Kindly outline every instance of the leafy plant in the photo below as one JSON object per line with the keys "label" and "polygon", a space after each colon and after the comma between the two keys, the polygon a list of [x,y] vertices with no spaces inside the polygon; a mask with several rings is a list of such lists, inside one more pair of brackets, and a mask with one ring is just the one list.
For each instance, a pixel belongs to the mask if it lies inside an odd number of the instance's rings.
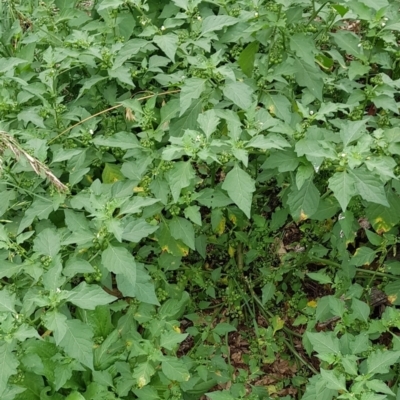
{"label": "leafy plant", "polygon": [[[230,0],[97,0],[93,1],[31,0],[22,2],[4,1],[0,5],[0,190],[0,398],[5,399],[198,399],[205,394],[211,399],[317,398],[389,399],[398,397],[398,319],[399,267],[396,256],[400,218],[399,199],[399,18],[396,0],[345,2]],[[285,371],[271,383],[262,380],[269,368],[285,364]],[[230,355],[238,336],[245,338],[246,349],[233,359]],[[372,294],[380,292],[386,308],[378,313]]]}

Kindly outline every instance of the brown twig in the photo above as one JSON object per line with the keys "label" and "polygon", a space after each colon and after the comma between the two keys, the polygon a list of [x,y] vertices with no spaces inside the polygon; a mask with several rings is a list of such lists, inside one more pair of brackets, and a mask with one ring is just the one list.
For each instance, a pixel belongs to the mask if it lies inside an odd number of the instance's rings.
{"label": "brown twig", "polygon": [[[24,150],[15,139],[5,131],[0,131],[0,155],[5,149],[9,149],[14,155],[17,160],[22,156],[26,159],[36,174],[40,176],[44,174],[57,189],[61,191],[68,191],[68,187],[63,184],[51,171],[47,166]],[[2,160],[0,158],[0,170]]]}
{"label": "brown twig", "polygon": [[[52,139],[48,142],[50,144],[60,137],[74,128],[86,122],[91,119],[108,112],[118,108],[122,106],[122,104],[118,104],[116,105],[111,107],[94,114],[82,120],[61,132],[61,133]],[[171,94],[180,92],[180,90],[171,90],[173,91],[168,91],[154,94],[142,97],[137,99],[139,101],[148,99],[157,96]]]}

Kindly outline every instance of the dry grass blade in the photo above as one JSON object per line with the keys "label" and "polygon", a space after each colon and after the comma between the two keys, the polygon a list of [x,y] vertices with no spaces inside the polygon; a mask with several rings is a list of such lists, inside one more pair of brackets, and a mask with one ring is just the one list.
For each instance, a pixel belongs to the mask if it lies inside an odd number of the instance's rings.
{"label": "dry grass blade", "polygon": [[[44,176],[60,191],[68,191],[68,187],[61,182],[51,171],[47,166],[37,159],[33,157],[28,153],[24,150],[21,147],[14,138],[4,131],[0,131],[0,155],[5,149],[9,149],[14,155],[17,160],[22,156],[27,160],[36,174],[40,176]],[[0,157],[0,168],[1,166],[1,159]]]}

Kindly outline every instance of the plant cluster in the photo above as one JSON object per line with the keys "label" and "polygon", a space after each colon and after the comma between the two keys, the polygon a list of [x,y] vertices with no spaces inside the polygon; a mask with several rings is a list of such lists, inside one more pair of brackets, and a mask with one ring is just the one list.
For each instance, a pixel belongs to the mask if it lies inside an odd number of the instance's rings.
{"label": "plant cluster", "polygon": [[[400,262],[396,259],[400,219],[400,122],[399,115],[400,63],[400,9],[397,0],[327,1],[301,0],[92,0],[7,0],[0,2],[0,399],[25,400],[199,399],[205,395],[212,400],[291,398],[381,400],[399,398],[400,322]],[[276,380],[266,375],[281,370]]]}

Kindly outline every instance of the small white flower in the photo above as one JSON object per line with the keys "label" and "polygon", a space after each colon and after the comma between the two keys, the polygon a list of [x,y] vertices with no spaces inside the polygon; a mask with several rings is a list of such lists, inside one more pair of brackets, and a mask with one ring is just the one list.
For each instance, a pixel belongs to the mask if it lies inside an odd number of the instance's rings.
{"label": "small white flower", "polygon": [[384,19],[384,21],[388,21],[390,19],[386,17],[382,19]]}
{"label": "small white flower", "polygon": [[183,75],[181,78],[182,80],[186,79],[186,76]]}
{"label": "small white flower", "polygon": [[362,43],[359,43],[358,46],[360,49],[362,47]]}
{"label": "small white flower", "polygon": [[95,132],[91,129],[90,128],[89,132],[92,136],[94,133]]}
{"label": "small white flower", "polygon": [[60,288],[57,288],[56,291],[56,293],[61,293],[61,292]]}
{"label": "small white flower", "polygon": [[309,113],[311,115],[315,114],[313,113],[315,112],[311,110]]}
{"label": "small white flower", "polygon": [[341,153],[341,157],[346,157],[347,156],[346,153]]}
{"label": "small white flower", "polygon": [[141,23],[143,26],[146,25],[146,21],[143,20]]}
{"label": "small white flower", "polygon": [[197,135],[195,140],[197,141],[195,142],[200,142],[201,140],[201,136],[199,135]]}
{"label": "small white flower", "polygon": [[384,22],[382,22],[381,25],[383,27],[387,24]]}
{"label": "small white flower", "polygon": [[255,11],[254,16],[256,19],[259,15],[259,13],[257,12],[256,13]]}
{"label": "small white flower", "polygon": [[161,26],[160,30],[161,28],[161,31],[164,31],[166,29],[165,26]]}
{"label": "small white flower", "polygon": [[201,15],[200,17],[199,15],[197,18],[198,21],[201,21],[202,19]]}

